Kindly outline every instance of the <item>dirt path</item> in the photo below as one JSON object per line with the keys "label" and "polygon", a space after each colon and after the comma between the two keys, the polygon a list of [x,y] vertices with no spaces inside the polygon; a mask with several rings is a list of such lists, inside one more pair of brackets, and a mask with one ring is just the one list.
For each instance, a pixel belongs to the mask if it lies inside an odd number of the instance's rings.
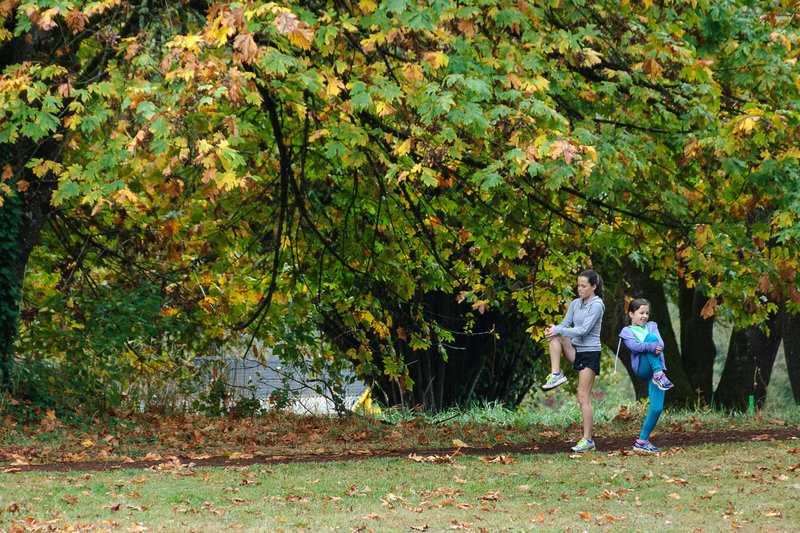
{"label": "dirt path", "polygon": [[[127,469],[167,469],[190,464],[194,467],[239,467],[258,464],[271,465],[298,463],[315,463],[338,461],[352,461],[377,458],[405,457],[416,455],[425,458],[433,456],[452,456],[457,452],[462,455],[479,456],[548,454],[567,453],[572,443],[555,440],[515,444],[506,444],[480,448],[421,448],[389,449],[367,452],[355,452],[285,455],[257,455],[232,458],[223,456],[196,458],[181,456],[164,456],[161,460],[124,462],[114,461],[94,461],[39,464],[17,464],[0,466],[0,471],[10,473],[36,471],[51,472],[96,471]],[[778,428],[749,430],[735,429],[660,433],[655,443],[664,450],[709,444],[787,440],[800,440],[800,427],[790,426]],[[631,450],[633,439],[629,437],[596,438],[597,449],[601,454],[619,450]]]}

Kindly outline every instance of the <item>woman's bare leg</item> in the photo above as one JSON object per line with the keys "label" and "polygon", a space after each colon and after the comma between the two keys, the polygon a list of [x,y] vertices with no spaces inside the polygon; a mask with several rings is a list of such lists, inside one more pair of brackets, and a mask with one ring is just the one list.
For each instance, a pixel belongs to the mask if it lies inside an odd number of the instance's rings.
{"label": "woman's bare leg", "polygon": [[592,440],[593,424],[593,410],[591,398],[591,394],[594,381],[596,376],[595,371],[589,368],[584,368],[579,373],[577,399],[581,409],[583,422],[583,439]]}
{"label": "woman's bare leg", "polygon": [[560,364],[561,356],[564,355],[570,364],[574,364],[576,352],[570,338],[559,335],[552,338],[549,342],[549,350],[551,362],[551,371],[553,374],[560,372]]}

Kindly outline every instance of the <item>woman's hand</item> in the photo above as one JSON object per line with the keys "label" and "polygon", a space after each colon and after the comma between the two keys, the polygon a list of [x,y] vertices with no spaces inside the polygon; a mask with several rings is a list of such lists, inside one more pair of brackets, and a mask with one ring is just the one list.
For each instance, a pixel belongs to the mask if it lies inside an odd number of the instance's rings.
{"label": "woman's hand", "polygon": [[662,347],[659,345],[658,345],[655,350],[655,354],[658,355],[662,352]]}
{"label": "woman's hand", "polygon": [[550,340],[555,336],[553,332],[554,328],[554,324],[550,324],[549,326],[545,328],[544,333],[545,338],[549,341]]}

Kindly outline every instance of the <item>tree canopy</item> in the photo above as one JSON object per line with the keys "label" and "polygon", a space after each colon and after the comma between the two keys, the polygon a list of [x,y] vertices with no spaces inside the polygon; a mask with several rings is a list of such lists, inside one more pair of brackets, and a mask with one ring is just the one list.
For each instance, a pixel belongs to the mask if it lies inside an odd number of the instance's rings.
{"label": "tree canopy", "polygon": [[[432,392],[420,402],[436,407],[467,398],[488,381],[487,361],[494,356],[518,380],[529,370],[543,326],[561,317],[577,272],[593,264],[603,273],[628,262],[657,280],[704,294],[702,318],[723,315],[741,327],[762,323],[782,305],[798,310],[797,238],[800,185],[798,181],[798,22],[792,1],[700,0],[689,2],[547,0],[538,2],[439,1],[283,2],[15,1],[0,1],[0,44],[5,56],[0,86],[3,219],[17,229],[5,243],[19,251],[4,269],[10,294],[22,290],[20,351],[90,369],[83,353],[106,361],[99,370],[108,373],[121,362],[140,371],[178,371],[182,359],[209,343],[241,338],[247,347],[257,338],[281,355],[318,367],[354,365],[359,373],[395,384],[401,397],[416,385]],[[420,368],[459,363],[475,369],[451,396],[435,393],[445,378]],[[513,384],[491,383],[496,391],[520,397]]]}

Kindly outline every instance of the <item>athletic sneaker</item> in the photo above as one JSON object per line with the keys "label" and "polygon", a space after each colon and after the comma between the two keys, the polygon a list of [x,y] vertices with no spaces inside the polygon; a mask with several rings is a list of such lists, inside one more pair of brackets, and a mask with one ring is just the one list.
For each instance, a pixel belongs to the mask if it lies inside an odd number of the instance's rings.
{"label": "athletic sneaker", "polygon": [[646,441],[641,442],[637,440],[634,445],[634,450],[638,452],[649,453],[659,453],[661,450],[653,445],[649,440],[644,440]]}
{"label": "athletic sneaker", "polygon": [[589,440],[582,438],[576,445],[571,448],[573,452],[580,453],[590,452],[595,449],[595,445],[593,440]]}
{"label": "athletic sneaker", "polygon": [[659,377],[653,377],[652,382],[660,389],[665,391],[674,387],[673,383],[668,379],[663,372]]}
{"label": "athletic sneaker", "polygon": [[553,389],[566,382],[567,380],[566,376],[562,373],[556,374],[550,373],[547,380],[541,387],[545,391]]}

